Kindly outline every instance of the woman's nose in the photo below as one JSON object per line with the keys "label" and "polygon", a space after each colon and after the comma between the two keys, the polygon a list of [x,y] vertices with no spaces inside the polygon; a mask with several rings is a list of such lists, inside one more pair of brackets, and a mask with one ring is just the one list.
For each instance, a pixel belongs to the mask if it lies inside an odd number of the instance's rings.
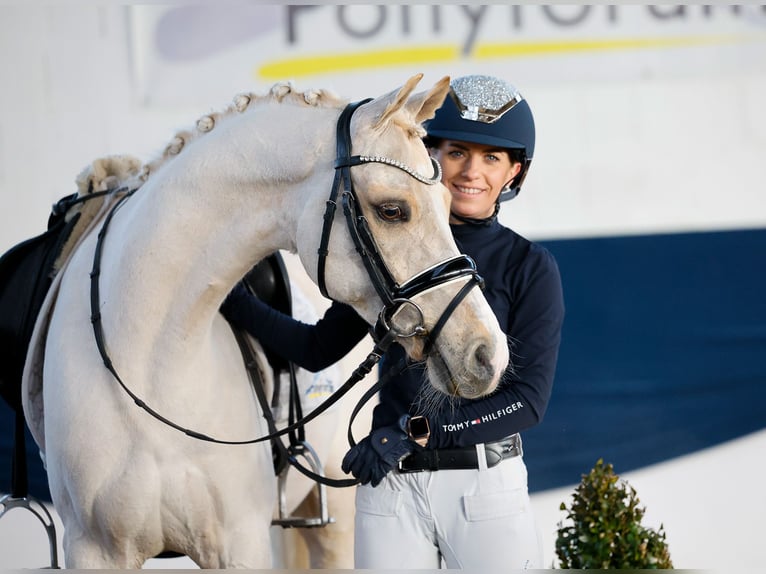
{"label": "woman's nose", "polygon": [[465,177],[472,179],[478,176],[478,163],[474,157],[467,156],[464,162],[462,172]]}

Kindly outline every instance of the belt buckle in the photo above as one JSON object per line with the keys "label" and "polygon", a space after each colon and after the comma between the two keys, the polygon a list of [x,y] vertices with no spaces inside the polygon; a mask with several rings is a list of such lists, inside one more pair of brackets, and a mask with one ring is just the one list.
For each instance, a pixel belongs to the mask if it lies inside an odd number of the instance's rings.
{"label": "belt buckle", "polygon": [[[504,460],[516,457],[522,455],[521,446],[518,435],[512,435],[511,437],[490,443],[485,443],[485,454],[488,468],[492,468]],[[490,461],[489,452],[495,455]]]}
{"label": "belt buckle", "polygon": [[518,434],[515,434],[503,441],[500,441],[501,451],[503,459],[511,458],[522,455],[522,452],[520,438]]}
{"label": "belt buckle", "polygon": [[484,458],[488,468],[492,468],[497,465],[505,459],[505,450],[502,444],[495,442],[497,443],[485,443],[484,448]]}
{"label": "belt buckle", "polygon": [[[437,450],[428,450],[418,453],[412,453],[399,460],[397,464],[397,470],[401,473],[412,473],[439,470],[439,459]],[[405,468],[403,465],[408,458],[412,458],[417,462],[421,463],[418,468]]]}

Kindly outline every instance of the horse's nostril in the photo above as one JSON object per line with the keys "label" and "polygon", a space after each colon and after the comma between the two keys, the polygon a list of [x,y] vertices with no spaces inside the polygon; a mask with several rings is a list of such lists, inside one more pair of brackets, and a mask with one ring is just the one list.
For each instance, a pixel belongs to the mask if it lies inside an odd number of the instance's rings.
{"label": "horse's nostril", "polygon": [[474,353],[476,376],[480,379],[487,380],[491,380],[494,375],[494,368],[492,364],[492,356],[488,346],[482,343],[477,346]]}

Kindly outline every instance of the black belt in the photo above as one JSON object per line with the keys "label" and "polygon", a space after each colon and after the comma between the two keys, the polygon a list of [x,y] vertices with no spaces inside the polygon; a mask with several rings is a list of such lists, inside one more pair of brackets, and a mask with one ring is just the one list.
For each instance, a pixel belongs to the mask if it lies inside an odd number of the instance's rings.
{"label": "black belt", "polygon": [[[431,471],[453,469],[479,469],[479,463],[477,450],[475,446],[470,447],[424,450],[410,454],[399,462],[398,472],[408,472]],[[488,468],[499,464],[502,460],[518,456],[523,454],[520,435],[518,433],[499,441],[483,444]]]}

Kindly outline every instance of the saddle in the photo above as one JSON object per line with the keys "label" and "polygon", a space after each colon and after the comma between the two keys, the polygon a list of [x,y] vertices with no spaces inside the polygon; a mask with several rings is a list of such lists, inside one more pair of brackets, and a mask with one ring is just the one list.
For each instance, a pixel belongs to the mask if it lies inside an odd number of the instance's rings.
{"label": "saddle", "polygon": [[20,243],[8,250],[0,259],[0,396],[17,412],[21,412],[21,380],[27,352],[37,317],[53,280],[56,263],[80,218],[80,212],[68,219],[60,207],[74,196],[67,196],[57,203],[49,217],[47,230],[43,233]]}

